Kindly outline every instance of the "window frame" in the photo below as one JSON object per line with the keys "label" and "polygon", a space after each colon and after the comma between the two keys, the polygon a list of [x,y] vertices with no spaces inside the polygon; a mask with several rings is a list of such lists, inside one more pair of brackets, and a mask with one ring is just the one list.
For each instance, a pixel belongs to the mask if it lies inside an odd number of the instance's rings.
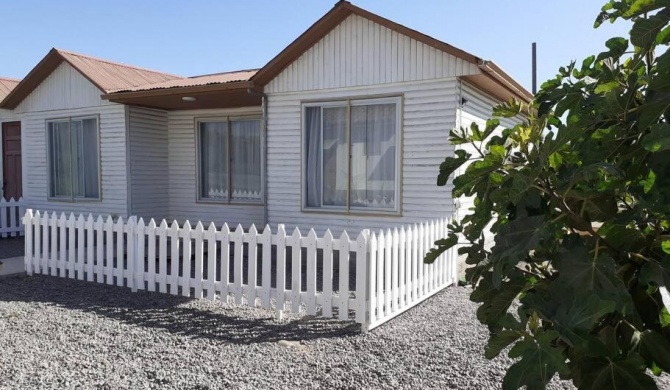
{"label": "window frame", "polygon": [[[102,174],[101,151],[100,138],[101,140],[100,129],[100,114],[93,114],[89,115],[73,116],[50,118],[45,119],[45,135],[47,179],[47,201],[74,203],[85,203],[100,202],[103,200],[102,187]],[[71,129],[71,124],[73,120],[85,120],[88,119],[95,119],[96,123],[95,135],[97,140],[95,142],[97,155],[98,169],[97,175],[98,197],[76,197],[72,195],[68,197],[64,196],[52,196],[51,188],[53,183],[52,173],[52,157],[49,130],[49,124],[57,122],[68,122]]]}
{"label": "window frame", "polygon": [[[265,157],[263,152],[265,135],[263,118],[257,115],[234,115],[228,116],[194,117],[195,152],[196,196],[196,203],[204,204],[225,205],[243,205],[260,206],[264,205],[265,193],[264,179],[265,175]],[[236,121],[251,121],[256,119],[259,123],[260,139],[259,151],[261,159],[260,165],[261,169],[260,174],[261,178],[260,193],[260,200],[248,200],[232,199],[232,164],[230,151],[231,131],[230,123]],[[201,190],[201,146],[200,123],[219,123],[226,122],[226,150],[228,177],[227,183],[228,191],[227,199],[213,199],[202,197]]]}
{"label": "window frame", "polygon": [[[301,211],[307,213],[325,213],[332,214],[366,216],[364,215],[398,217],[402,215],[402,198],[403,130],[404,95],[378,95],[374,96],[351,97],[313,100],[305,100],[301,102],[301,133],[300,152],[301,174]],[[351,206],[351,161],[352,157],[351,128],[351,107],[379,104],[392,104],[396,104],[396,131],[395,188],[396,200],[394,209],[359,207]],[[345,206],[322,205],[319,207],[307,206],[306,153],[306,130],[306,110],[310,107],[319,107],[324,108],[347,107],[347,121],[346,125],[348,154],[347,165],[347,197]],[[323,175],[323,154],[320,163],[320,171]],[[321,134],[323,134],[323,111],[321,117]],[[321,145],[323,145],[323,135],[321,135]],[[321,193],[323,198],[323,187]],[[323,186],[323,179],[320,184]]]}

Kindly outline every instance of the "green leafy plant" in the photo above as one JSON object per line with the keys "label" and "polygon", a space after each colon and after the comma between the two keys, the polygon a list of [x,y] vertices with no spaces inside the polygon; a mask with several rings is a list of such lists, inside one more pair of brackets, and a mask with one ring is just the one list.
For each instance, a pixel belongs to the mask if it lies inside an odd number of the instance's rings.
{"label": "green leafy plant", "polygon": [[[477,318],[491,330],[485,356],[492,359],[510,346],[508,355],[514,359],[503,380],[504,389],[542,389],[556,373],[582,389],[628,389],[657,388],[651,374],[670,372],[670,316],[659,289],[670,286],[670,52],[664,50],[670,40],[670,0],[629,0],[608,2],[596,20],[595,28],[605,21],[628,20],[633,24],[628,39],[619,36],[606,41],[606,51],[560,69],[557,77],[544,83],[530,108],[513,101],[497,107],[485,127],[473,124],[467,129],[454,129],[449,136],[453,145],[471,145],[472,155],[463,148],[442,162],[437,185],[445,185],[453,173],[467,162],[476,159],[454,181],[453,197],[472,196],[476,200],[470,214],[450,225],[449,236],[436,242],[439,247],[425,256],[428,263],[460,240],[465,240],[458,253],[468,256],[466,277],[473,285],[471,300],[478,303]],[[498,118],[525,118],[513,127],[502,129]]]}

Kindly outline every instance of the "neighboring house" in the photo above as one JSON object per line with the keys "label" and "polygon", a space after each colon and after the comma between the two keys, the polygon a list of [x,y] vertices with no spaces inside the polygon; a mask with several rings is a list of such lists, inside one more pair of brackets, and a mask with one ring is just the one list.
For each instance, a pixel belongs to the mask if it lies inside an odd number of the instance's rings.
{"label": "neighboring house", "polygon": [[[0,109],[0,199],[4,197],[8,200],[13,198],[17,199],[22,196],[21,149],[21,137],[20,122],[14,112],[10,110]],[[0,102],[18,85],[20,80],[0,77]]]}
{"label": "neighboring house", "polygon": [[449,189],[435,186],[439,163],[455,149],[448,141],[449,129],[489,118],[492,106],[511,97],[528,102],[533,96],[493,63],[347,3],[342,1],[261,69],[186,78],[132,67],[54,49],[1,101],[0,105],[21,120],[24,170],[23,195],[30,207],[42,210],[172,219],[246,225],[283,224],[288,228],[357,232],[361,229],[389,227],[450,215],[457,211]]}

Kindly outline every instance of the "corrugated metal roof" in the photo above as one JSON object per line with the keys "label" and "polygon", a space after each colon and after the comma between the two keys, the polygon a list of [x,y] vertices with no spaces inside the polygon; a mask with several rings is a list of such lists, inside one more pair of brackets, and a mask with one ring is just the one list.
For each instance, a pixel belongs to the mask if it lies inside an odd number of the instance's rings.
{"label": "corrugated metal roof", "polygon": [[182,79],[182,77],[170,74],[127,65],[113,62],[106,60],[67,51],[56,49],[56,52],[62,56],[64,60],[77,69],[92,82],[106,93],[133,88],[144,85],[159,83],[171,80]]}
{"label": "corrugated metal roof", "polygon": [[20,80],[16,79],[6,78],[0,77],[0,101],[3,99],[19,84]]}
{"label": "corrugated metal roof", "polygon": [[239,81],[248,81],[259,69],[253,69],[251,70],[244,70],[221,73],[176,79],[157,83],[142,85],[131,88],[113,91],[116,92],[130,92],[151,90],[198,86],[217,84],[222,84]]}

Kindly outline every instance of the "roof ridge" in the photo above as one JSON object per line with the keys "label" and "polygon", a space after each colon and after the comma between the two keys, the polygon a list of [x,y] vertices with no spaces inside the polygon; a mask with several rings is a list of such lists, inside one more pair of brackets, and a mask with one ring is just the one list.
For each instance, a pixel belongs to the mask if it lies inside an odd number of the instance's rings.
{"label": "roof ridge", "polygon": [[141,67],[117,62],[93,56],[85,54],[73,52],[68,50],[58,49],[60,48],[54,48],[56,52],[62,55],[70,55],[78,57],[81,57],[100,62],[116,66],[124,67],[130,69],[139,70],[173,77],[182,79],[186,77],[164,72]]}
{"label": "roof ridge", "polygon": [[198,75],[190,76],[186,77],[189,79],[199,78],[202,77],[213,76],[229,74],[238,73],[258,71],[262,68],[251,68],[249,69],[245,69],[229,71],[220,72],[207,74]]}

